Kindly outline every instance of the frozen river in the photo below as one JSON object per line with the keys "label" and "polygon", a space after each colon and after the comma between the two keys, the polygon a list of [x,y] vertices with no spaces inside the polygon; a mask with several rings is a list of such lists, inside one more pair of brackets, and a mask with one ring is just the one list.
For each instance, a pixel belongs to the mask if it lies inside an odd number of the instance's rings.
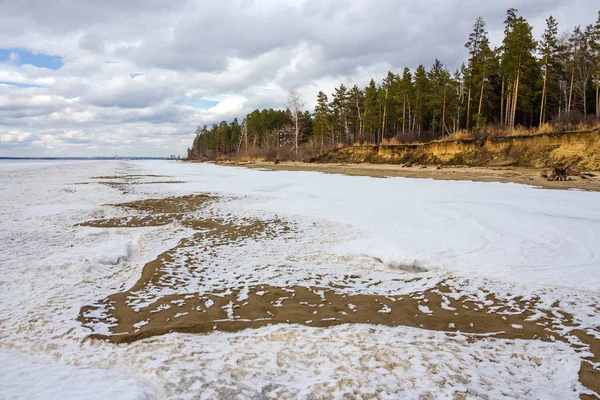
{"label": "frozen river", "polygon": [[[594,359],[571,332],[577,327],[599,342],[600,268],[600,193],[542,190],[524,185],[345,176],[307,172],[270,171],[163,161],[109,161],[101,162],[1,162],[0,168],[0,398],[44,399],[49,398],[175,399],[214,398],[432,398],[576,398],[587,391],[578,376],[582,358]],[[176,220],[150,226],[89,227],[76,225],[83,222],[135,216],[136,212],[108,205],[148,199],[175,198],[197,193],[211,196],[211,202],[195,213],[193,218],[223,221],[239,231],[252,220],[286,227],[255,238],[238,237],[217,245],[208,234],[169,262],[171,285],[150,284],[128,297],[134,311],[167,297],[234,293],[240,302],[251,287],[318,287],[345,296],[380,296],[396,303],[404,296],[418,302],[419,318],[436,319],[437,312],[423,293],[450,286],[448,299],[464,298],[499,315],[527,304],[531,324],[552,319],[554,340],[521,340],[523,327],[513,323],[516,333],[495,338],[495,332],[463,333],[419,323],[345,323],[334,326],[311,326],[311,321],[282,323],[230,332],[215,331],[207,334],[173,333],[151,336],[125,345],[88,337],[92,334],[115,335],[109,306],[93,315],[95,323],[81,323],[81,309],[130,288],[141,278],[143,266],[204,229]],[[224,315],[235,321],[232,304]],[[379,313],[398,312],[383,304]],[[148,319],[134,325],[143,330]],[[446,304],[444,311],[460,312]],[[505,309],[494,309],[501,301]]]}

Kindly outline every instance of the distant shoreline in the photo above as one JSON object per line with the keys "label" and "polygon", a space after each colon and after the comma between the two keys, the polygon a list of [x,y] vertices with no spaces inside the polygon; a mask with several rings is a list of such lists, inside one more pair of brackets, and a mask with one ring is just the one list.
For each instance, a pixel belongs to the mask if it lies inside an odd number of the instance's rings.
{"label": "distant shoreline", "polygon": [[0,157],[0,160],[169,160],[172,158],[164,157]]}

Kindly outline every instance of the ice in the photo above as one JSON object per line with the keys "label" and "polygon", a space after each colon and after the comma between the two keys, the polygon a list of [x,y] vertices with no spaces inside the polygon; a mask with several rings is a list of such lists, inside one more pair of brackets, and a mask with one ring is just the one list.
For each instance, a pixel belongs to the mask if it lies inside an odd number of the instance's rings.
{"label": "ice", "polygon": [[129,400],[148,400],[156,398],[150,389],[144,388],[143,384],[130,375],[114,371],[95,368],[83,368],[66,365],[33,363],[16,354],[0,350],[0,363],[2,370],[0,377],[0,397],[13,400],[48,400],[52,399],[69,400],[104,400],[108,399]]}
{"label": "ice", "polygon": [[108,232],[102,232],[104,237],[99,240],[99,244],[93,248],[89,250],[90,258],[101,264],[105,264],[114,265],[123,262],[129,261],[136,251],[136,245],[130,236],[126,235],[109,234]]}
{"label": "ice", "polygon": [[[458,335],[450,337],[443,333],[403,327],[393,328],[354,325],[326,329],[288,326],[269,327],[232,334],[220,333],[196,337],[191,344],[189,336],[176,334],[166,337],[162,345],[179,344],[182,353],[189,354],[176,359],[159,351],[156,357],[174,362],[164,376],[188,387],[186,392],[196,389],[201,398],[252,398],[260,393],[267,398],[342,398],[346,396],[420,399],[425,398],[452,398],[462,393],[469,398],[535,398],[576,399],[578,387],[575,377],[579,368],[577,360],[572,357],[572,351],[566,344],[531,341],[486,339],[471,343],[467,336]],[[194,365],[194,379],[190,378],[192,372],[185,365]],[[149,347],[146,351],[149,356],[157,348]]]}
{"label": "ice", "polygon": [[382,261],[384,265],[418,265],[427,270],[440,268],[449,271],[513,282],[558,286],[600,292],[600,204],[597,193],[572,191],[542,190],[527,185],[457,181],[437,181],[425,179],[355,177],[308,172],[272,171],[268,173],[249,169],[216,166],[209,164],[146,163],[142,166],[149,171],[166,173],[186,181],[186,185],[173,188],[182,192],[196,191],[245,196],[243,201],[229,203],[228,208],[241,212],[260,211],[294,217],[304,217],[347,224],[357,232],[356,237],[338,246],[337,251],[344,254],[365,255]]}
{"label": "ice", "polygon": [[[484,303],[487,295],[482,287],[504,298],[538,295],[549,310],[557,301],[585,329],[600,325],[597,307],[600,288],[600,201],[597,193],[541,190],[523,185],[357,177],[300,172],[260,171],[210,165],[152,161],[136,162],[0,163],[0,336],[0,398],[223,398],[340,398],[344,396],[394,398],[486,397],[493,398],[577,398],[585,391],[577,379],[582,355],[565,343],[498,339],[492,333],[474,342],[469,336],[404,327],[353,325],[324,328],[279,325],[233,333],[167,334],[120,346],[87,337],[92,331],[77,322],[80,308],[132,286],[141,275],[142,266],[192,233],[178,225],[140,228],[90,228],[75,226],[82,221],[122,215],[106,204],[173,195],[208,192],[225,198],[211,206],[210,213],[223,218],[281,218],[292,226],[295,233],[253,243],[242,242],[222,248],[208,263],[205,281],[188,281],[178,289],[201,297],[205,290],[235,289],[240,300],[248,296],[248,287],[257,283],[282,285],[300,283],[324,287],[339,282],[342,276],[355,273],[361,276],[347,292],[389,295],[421,292],[452,275],[464,291]],[[120,174],[158,174],[187,183],[163,185],[131,185],[126,193],[99,183],[91,177]],[[108,333],[108,326],[93,326],[94,333]],[[204,298],[206,309],[214,305],[212,299]],[[177,268],[179,259],[173,265],[174,273],[188,273]],[[432,311],[424,303],[420,312]]]}

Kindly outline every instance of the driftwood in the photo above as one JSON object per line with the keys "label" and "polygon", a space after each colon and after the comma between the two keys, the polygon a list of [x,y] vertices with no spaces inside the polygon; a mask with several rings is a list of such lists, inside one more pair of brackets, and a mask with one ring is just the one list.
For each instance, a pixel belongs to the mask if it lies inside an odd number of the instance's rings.
{"label": "driftwood", "polygon": [[[545,178],[549,181],[569,181],[569,175],[580,175],[580,172],[575,170],[571,170],[571,167],[558,165],[553,167],[548,171],[544,171],[546,172]],[[544,174],[541,175],[544,176]]]}

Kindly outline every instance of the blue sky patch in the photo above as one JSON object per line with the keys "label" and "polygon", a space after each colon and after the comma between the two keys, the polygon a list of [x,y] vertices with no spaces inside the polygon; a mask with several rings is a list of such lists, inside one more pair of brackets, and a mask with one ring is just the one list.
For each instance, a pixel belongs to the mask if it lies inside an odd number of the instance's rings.
{"label": "blue sky patch", "polygon": [[45,54],[37,51],[19,48],[0,48],[0,63],[11,63],[15,65],[32,65],[39,68],[45,68],[53,70],[58,70],[64,65],[63,60],[61,56]]}
{"label": "blue sky patch", "polygon": [[200,109],[207,110],[215,106],[220,103],[218,101],[203,99],[199,99],[197,100],[189,100],[184,103],[187,105],[196,108]]}
{"label": "blue sky patch", "polygon": [[34,84],[22,83],[12,82],[0,81],[0,86],[6,85],[9,86],[21,88],[27,88],[40,87],[40,85]]}
{"label": "blue sky patch", "polygon": [[140,76],[144,74],[142,73],[131,73],[129,74],[132,79],[138,76]]}

